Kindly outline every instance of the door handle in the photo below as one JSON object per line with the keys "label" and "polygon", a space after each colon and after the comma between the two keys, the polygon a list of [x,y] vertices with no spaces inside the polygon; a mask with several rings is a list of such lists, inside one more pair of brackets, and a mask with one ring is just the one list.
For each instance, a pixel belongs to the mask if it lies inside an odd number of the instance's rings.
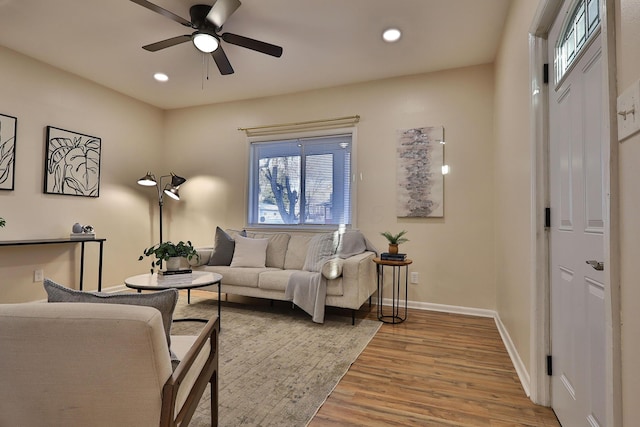
{"label": "door handle", "polygon": [[595,260],[589,260],[585,262],[588,264],[593,268],[598,271],[603,271],[604,269],[604,262],[600,262]]}

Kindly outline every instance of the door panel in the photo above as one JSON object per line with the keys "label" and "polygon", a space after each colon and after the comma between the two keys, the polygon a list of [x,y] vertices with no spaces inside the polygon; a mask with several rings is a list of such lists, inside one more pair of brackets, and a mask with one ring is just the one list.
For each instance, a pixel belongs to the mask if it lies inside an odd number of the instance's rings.
{"label": "door panel", "polygon": [[[565,77],[560,87],[551,87],[549,92],[551,233],[550,238],[551,326],[551,346],[553,362],[552,391],[552,406],[562,424],[566,426],[602,426],[605,419],[605,347],[604,274],[587,264],[587,260],[604,261],[604,204],[602,151],[606,141],[603,132],[602,57],[599,35],[585,50]],[[553,58],[554,37],[559,31],[556,22],[549,38],[549,56]]]}

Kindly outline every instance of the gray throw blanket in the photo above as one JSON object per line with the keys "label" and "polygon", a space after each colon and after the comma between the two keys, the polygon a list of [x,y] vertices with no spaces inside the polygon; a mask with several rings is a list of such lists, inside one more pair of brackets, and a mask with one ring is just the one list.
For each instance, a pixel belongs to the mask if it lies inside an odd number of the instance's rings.
{"label": "gray throw blanket", "polygon": [[296,305],[312,316],[313,323],[324,323],[324,318],[327,282],[320,272],[296,271],[290,275],[287,287],[285,291],[285,298],[292,301]]}
{"label": "gray throw blanket", "polygon": [[296,305],[312,316],[313,322],[320,323],[324,323],[324,317],[327,287],[327,280],[321,273],[324,264],[334,258],[338,257],[344,259],[367,251],[372,251],[378,254],[377,250],[364,236],[360,231],[354,230],[349,230],[339,234],[339,242],[336,249],[336,253],[318,260],[313,260],[308,265],[314,265],[317,271],[295,271],[289,278],[285,292],[285,298],[292,301]]}

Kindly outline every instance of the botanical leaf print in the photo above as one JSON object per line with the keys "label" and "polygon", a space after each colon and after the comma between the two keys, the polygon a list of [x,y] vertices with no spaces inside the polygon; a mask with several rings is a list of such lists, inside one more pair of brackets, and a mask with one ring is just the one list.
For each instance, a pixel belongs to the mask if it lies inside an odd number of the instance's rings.
{"label": "botanical leaf print", "polygon": [[12,176],[12,169],[14,166],[15,140],[15,135],[7,136],[12,130],[2,132],[2,122],[0,122],[0,184],[7,183]]}
{"label": "botanical leaf print", "polygon": [[50,180],[49,189],[51,193],[67,194],[97,197],[99,185],[100,148],[100,140],[96,138],[87,136],[77,136],[72,139],[64,137],[54,137],[49,139],[49,154],[47,166],[47,172]]}

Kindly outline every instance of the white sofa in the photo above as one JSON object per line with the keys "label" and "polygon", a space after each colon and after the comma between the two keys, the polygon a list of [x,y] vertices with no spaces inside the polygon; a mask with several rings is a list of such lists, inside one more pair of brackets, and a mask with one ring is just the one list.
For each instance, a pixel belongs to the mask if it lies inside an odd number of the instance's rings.
{"label": "white sofa", "polygon": [[[254,239],[268,239],[264,267],[242,267],[234,266],[240,247],[236,246],[232,265],[208,265],[218,247],[218,233],[216,237],[216,246],[197,248],[200,259],[193,265],[193,269],[218,273],[223,276],[221,283],[221,293],[263,298],[274,300],[290,300],[285,295],[290,276],[295,272],[304,270],[305,263],[309,264],[308,250],[313,238],[319,233],[287,232],[257,232],[245,231],[246,237]],[[350,245],[350,253],[341,252],[342,245],[337,244],[333,255],[328,259],[324,258],[316,271],[320,271],[326,280],[326,306],[352,309],[352,324],[355,320],[355,313],[371,296],[377,290],[375,265],[372,261],[376,254],[375,250],[359,232],[353,232],[357,243]],[[238,231],[226,230],[227,234],[237,241],[240,235]],[[217,287],[211,286],[208,290],[217,291]]]}

